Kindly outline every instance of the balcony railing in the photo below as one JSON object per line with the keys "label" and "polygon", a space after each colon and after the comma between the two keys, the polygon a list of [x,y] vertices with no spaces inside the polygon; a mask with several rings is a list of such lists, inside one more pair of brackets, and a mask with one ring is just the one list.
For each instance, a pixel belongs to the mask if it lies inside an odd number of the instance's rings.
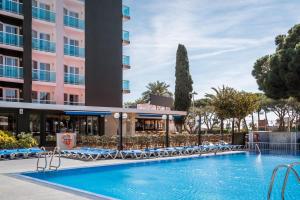
{"label": "balcony railing", "polygon": [[1,31],[0,32],[0,44],[10,45],[11,46],[22,47],[23,45],[23,36],[15,34],[5,32]]}
{"label": "balcony railing", "polygon": [[32,99],[32,103],[45,104],[56,104],[56,102],[52,100],[46,100],[36,99]]}
{"label": "balcony railing", "polygon": [[0,101],[15,102],[21,102],[24,100],[22,98],[14,97],[0,97]]}
{"label": "balcony railing", "polygon": [[56,14],[54,12],[40,8],[36,7],[32,7],[32,17],[37,19],[49,22],[53,22],[53,24],[56,20]]}
{"label": "balcony railing", "polygon": [[14,66],[4,65],[0,65],[0,77],[10,78],[19,79],[23,79],[23,69],[22,67]]}
{"label": "balcony railing", "polygon": [[122,10],[123,17],[126,19],[130,19],[130,8],[127,6],[123,5]]}
{"label": "balcony railing", "polygon": [[64,46],[64,55],[68,55],[71,56],[84,58],[85,56],[85,49],[83,48],[79,48],[81,47],[66,44]]}
{"label": "balcony railing", "polygon": [[128,56],[123,55],[123,67],[129,68],[130,66],[130,57]]}
{"label": "balcony railing", "polygon": [[70,27],[78,29],[84,30],[85,26],[85,24],[83,20],[70,16],[66,15],[64,17],[64,25]]}
{"label": "balcony railing", "polygon": [[38,38],[33,38],[32,41],[32,48],[36,50],[48,52],[55,53],[56,51],[56,44],[53,42],[47,40],[37,39]]}
{"label": "balcony railing", "polygon": [[123,41],[123,42],[130,43],[129,35],[130,35],[128,31],[123,31],[122,37]]}
{"label": "balcony railing", "polygon": [[123,80],[123,91],[130,91],[130,82],[127,80]]}
{"label": "balcony railing", "polygon": [[41,70],[33,69],[32,72],[32,80],[34,81],[51,82],[56,82],[56,73],[52,71],[45,70]]}
{"label": "balcony railing", "polygon": [[86,104],[83,102],[76,102],[68,101],[64,101],[64,104],[67,105],[72,105],[79,106],[83,106]]}
{"label": "balcony railing", "polygon": [[21,3],[10,0],[0,0],[0,10],[2,10],[16,14],[17,14],[21,15],[23,12],[23,4]]}
{"label": "balcony railing", "polygon": [[83,75],[76,74],[70,73],[65,73],[64,76],[64,82],[65,84],[78,85],[85,85],[85,79]]}

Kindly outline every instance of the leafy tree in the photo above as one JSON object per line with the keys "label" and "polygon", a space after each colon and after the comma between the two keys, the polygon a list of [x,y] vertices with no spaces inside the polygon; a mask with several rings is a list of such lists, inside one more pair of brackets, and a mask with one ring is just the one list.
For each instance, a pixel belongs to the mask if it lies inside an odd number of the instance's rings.
{"label": "leafy tree", "polygon": [[[250,114],[257,110],[259,103],[258,105],[259,100],[256,94],[244,92],[243,91],[241,92],[236,92],[234,96],[233,94],[234,102],[234,110],[233,115],[236,120],[238,131],[239,133],[240,131],[240,129],[242,120],[246,121],[245,120],[245,118]],[[247,125],[245,122],[245,127],[247,127]]]}
{"label": "leafy tree", "polygon": [[208,132],[213,130],[213,129],[218,123],[218,119],[215,112],[214,106],[212,106],[210,101],[208,98],[205,98],[197,100],[195,102],[196,111],[198,115],[201,115],[203,122],[206,126]]}
{"label": "leafy tree", "polygon": [[287,114],[289,118],[288,130],[289,130],[290,132],[293,125],[295,121],[296,123],[296,127],[298,127],[297,122],[298,124],[300,113],[300,102],[296,99],[292,97],[288,99],[287,102],[288,109]]}
{"label": "leafy tree", "polygon": [[175,110],[184,111],[188,111],[191,105],[191,94],[190,94],[193,90],[192,86],[193,82],[189,71],[189,63],[187,51],[184,45],[179,44],[178,46],[176,58],[176,70],[175,74],[176,78],[175,87],[175,100],[174,104]]}
{"label": "leafy tree", "polygon": [[286,99],[289,97],[294,97],[300,100],[300,23],[289,30],[287,35],[280,35],[275,38],[275,43],[277,47],[275,53],[271,55],[267,55],[257,60],[255,64],[253,69],[252,74],[256,79],[260,90],[264,91],[267,96],[274,99]]}
{"label": "leafy tree", "polygon": [[169,90],[170,85],[164,82],[156,81],[157,82],[153,82],[149,83],[146,87],[147,89],[146,91],[142,93],[142,98],[139,100],[137,100],[137,103],[146,103],[150,102],[150,96],[151,94],[161,96],[171,97],[174,95]]}
{"label": "leafy tree", "polygon": [[223,138],[224,125],[224,121],[225,119],[234,118],[234,110],[235,108],[234,99],[235,101],[234,96],[235,96],[237,92],[235,89],[228,87],[223,86],[220,88],[211,88],[214,90],[215,94],[206,94],[206,96],[209,100],[214,108],[214,110],[218,118],[220,119],[221,123],[221,132]]}
{"label": "leafy tree", "polygon": [[287,102],[289,102],[285,99],[281,99],[277,100],[273,99],[268,99],[268,106],[271,112],[272,112],[278,117],[279,123],[279,131],[284,131],[285,123],[284,119],[288,112],[289,108]]}

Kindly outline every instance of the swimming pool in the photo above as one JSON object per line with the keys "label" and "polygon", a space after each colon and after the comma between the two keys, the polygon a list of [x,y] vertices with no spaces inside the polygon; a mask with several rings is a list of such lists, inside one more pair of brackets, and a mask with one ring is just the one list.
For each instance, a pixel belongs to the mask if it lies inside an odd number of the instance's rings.
{"label": "swimming pool", "polygon": [[[132,200],[168,200],[172,199],[193,200],[199,199],[208,200],[230,200],[241,199],[245,200],[266,199],[270,179],[272,171],[277,164],[288,163],[299,161],[300,157],[290,156],[260,155],[245,153],[240,154],[224,155],[162,161],[136,163],[110,166],[84,168],[61,170],[56,172],[36,173],[24,173],[23,175],[36,179],[64,186],[110,197],[117,199]],[[286,200],[300,199],[300,185],[297,184],[295,177],[291,174],[286,192]],[[277,179],[273,192],[272,199],[280,199],[280,192],[282,181]],[[283,170],[279,174],[283,178]]]}

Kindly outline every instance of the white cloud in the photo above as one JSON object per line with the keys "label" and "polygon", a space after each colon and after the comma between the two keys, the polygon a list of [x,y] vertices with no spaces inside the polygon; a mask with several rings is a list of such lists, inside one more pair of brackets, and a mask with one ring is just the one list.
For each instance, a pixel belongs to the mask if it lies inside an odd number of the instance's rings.
{"label": "white cloud", "polygon": [[[168,82],[174,88],[174,72],[177,46],[180,42],[188,48],[191,72],[194,80],[194,87],[199,94],[203,94],[213,86],[228,85],[236,85],[240,88],[247,90],[256,90],[257,86],[250,73],[256,58],[272,51],[274,36],[285,32],[300,19],[297,12],[288,12],[292,9],[300,8],[300,3],[296,1],[277,1],[267,0],[263,1],[255,0],[240,0],[236,1],[222,0],[211,1],[207,0],[174,0],[170,1],[156,0],[128,0],[128,4],[132,7],[132,20],[126,25],[131,33],[131,45],[125,51],[131,58],[132,69],[125,73],[125,78],[130,79],[132,94],[125,96],[125,100],[136,99],[144,90],[146,84],[151,81],[162,80]],[[226,66],[225,72],[220,71],[220,66]]]}

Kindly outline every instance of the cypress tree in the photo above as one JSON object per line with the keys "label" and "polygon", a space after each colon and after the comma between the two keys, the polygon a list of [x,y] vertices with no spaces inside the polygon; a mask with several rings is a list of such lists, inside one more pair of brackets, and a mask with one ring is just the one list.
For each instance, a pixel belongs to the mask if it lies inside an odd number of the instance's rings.
{"label": "cypress tree", "polygon": [[176,70],[175,74],[176,78],[175,87],[175,99],[174,106],[175,110],[182,111],[188,111],[191,105],[191,92],[193,91],[193,87],[192,86],[193,82],[189,71],[189,63],[187,51],[184,45],[180,44],[178,46],[176,57]]}

